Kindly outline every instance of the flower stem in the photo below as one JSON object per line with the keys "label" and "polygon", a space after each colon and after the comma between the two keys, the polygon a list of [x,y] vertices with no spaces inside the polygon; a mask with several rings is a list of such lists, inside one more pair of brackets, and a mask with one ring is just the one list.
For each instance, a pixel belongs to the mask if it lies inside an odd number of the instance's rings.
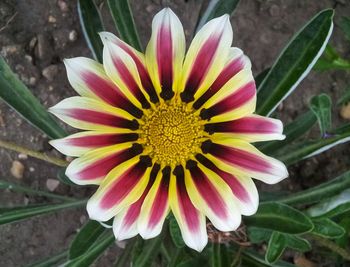
{"label": "flower stem", "polygon": [[0,140],[0,147],[11,150],[28,155],[35,158],[43,160],[61,167],[66,167],[68,164],[68,162],[59,158],[46,155],[46,154],[23,147],[12,142]]}
{"label": "flower stem", "polygon": [[350,252],[339,246],[335,243],[334,242],[316,235],[309,236],[322,246],[325,247],[339,255],[343,258],[348,261],[350,261]]}

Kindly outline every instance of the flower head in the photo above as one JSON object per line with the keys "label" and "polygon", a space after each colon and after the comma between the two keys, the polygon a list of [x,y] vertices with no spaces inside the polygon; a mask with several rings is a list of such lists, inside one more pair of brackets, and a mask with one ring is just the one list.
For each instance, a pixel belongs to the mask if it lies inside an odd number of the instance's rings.
{"label": "flower head", "polygon": [[65,174],[76,184],[96,184],[100,187],[87,203],[87,210],[91,219],[105,221],[114,218],[113,229],[117,240],[126,239],[139,234],[144,238],[152,238],[160,233],[166,216],[171,211],[179,224],[184,241],[189,247],[201,251],[207,243],[206,216],[220,231],[233,231],[240,225],[242,215],[253,215],[258,208],[258,194],[252,178],[271,184],[275,183],[288,176],[285,166],[280,162],[259,152],[250,142],[283,139],[282,124],[279,120],[254,115],[256,99],[256,90],[249,60],[240,49],[231,47],[232,31],[228,15],[211,20],[197,33],[185,54],[185,35],[178,17],[167,7],[153,18],[151,38],[144,55],[110,33],[105,32],[99,33],[104,43],[103,65],[86,58],[76,58],[65,60],[69,82],[80,96],[65,99],[50,109],[52,113],[71,126],[85,131],[50,142],[53,146],[66,155],[78,157],[70,163]]}

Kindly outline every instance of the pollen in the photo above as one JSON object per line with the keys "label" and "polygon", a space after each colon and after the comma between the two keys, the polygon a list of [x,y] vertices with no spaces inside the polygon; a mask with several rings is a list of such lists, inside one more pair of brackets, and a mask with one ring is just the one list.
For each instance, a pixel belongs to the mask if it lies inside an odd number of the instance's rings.
{"label": "pollen", "polygon": [[187,108],[185,103],[181,103],[177,104],[164,102],[155,107],[151,112],[145,115],[142,119],[142,123],[140,127],[140,140],[144,147],[144,151],[147,151],[151,157],[159,164],[165,166],[175,166],[184,163],[200,151],[200,147],[204,137],[204,129],[201,118],[198,115],[194,114],[192,110]]}

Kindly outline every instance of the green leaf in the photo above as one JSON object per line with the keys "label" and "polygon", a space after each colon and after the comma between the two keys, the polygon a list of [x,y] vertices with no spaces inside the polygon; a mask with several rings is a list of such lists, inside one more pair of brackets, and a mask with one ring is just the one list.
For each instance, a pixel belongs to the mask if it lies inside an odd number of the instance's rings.
{"label": "green leaf", "polygon": [[81,229],[72,242],[69,251],[69,259],[74,259],[82,255],[88,251],[93,245],[95,242],[102,234],[106,229],[99,222],[91,220],[89,220]]}
{"label": "green leaf", "polygon": [[102,57],[103,45],[98,33],[104,31],[104,27],[102,21],[100,13],[97,6],[93,0],[78,0],[77,8],[80,22],[84,36],[88,46],[92,53],[93,57],[101,63],[102,61]]}
{"label": "green leaf", "polygon": [[236,8],[239,2],[239,0],[210,0],[207,7],[203,13],[198,19],[195,32],[198,32],[199,30],[205,23],[214,18],[219,17],[225,14],[232,14]]}
{"label": "green leaf", "polygon": [[350,187],[350,171],[344,173],[338,177],[327,182],[325,182],[315,187],[296,193],[289,195],[285,197],[281,197],[274,200],[287,204],[292,205],[304,204],[303,205],[314,203],[329,197],[331,197],[341,192],[346,188]]}
{"label": "green leaf", "polygon": [[0,57],[0,97],[10,106],[14,109],[24,118],[33,125],[53,139],[58,138],[64,137],[66,133],[58,124],[48,112],[45,107],[42,106],[38,100],[22,82],[18,79],[17,75],[13,73],[2,57]]}
{"label": "green leaf", "polygon": [[276,141],[259,143],[257,146],[261,151],[267,154],[270,154],[282,148],[291,143],[308,132],[312,127],[316,123],[317,119],[314,113],[310,111],[308,111],[297,118],[292,122],[288,124],[284,127],[284,133],[286,137],[283,141]]}
{"label": "green leaf", "polygon": [[136,242],[136,238],[134,238],[127,243],[125,248],[117,258],[117,260],[115,264],[114,263],[114,267],[124,267],[128,265],[130,256]]}
{"label": "green leaf", "polygon": [[342,17],[342,19],[340,21],[339,25],[342,30],[344,33],[347,39],[350,41],[350,17]]}
{"label": "green leaf", "polygon": [[331,111],[332,103],[331,99],[328,95],[324,94],[319,94],[321,95],[315,96],[310,100],[310,107],[311,109],[314,113],[317,118],[319,125],[322,138],[323,136],[324,138],[331,128]]}
{"label": "green leaf", "polygon": [[248,238],[251,243],[256,244],[263,242],[267,242],[270,238],[272,234],[272,231],[267,229],[256,227],[247,227],[247,232]]}
{"label": "green leaf", "polygon": [[136,28],[131,9],[128,0],[107,0],[108,4],[115,26],[119,33],[121,38],[136,49],[142,52],[142,48]]}
{"label": "green leaf", "polygon": [[273,264],[267,263],[261,255],[257,254],[254,250],[250,249],[249,249],[242,251],[242,267],[244,266],[255,267],[296,267],[295,265],[282,261],[278,261]]}
{"label": "green leaf", "polygon": [[2,180],[0,180],[0,189],[5,189],[10,190],[16,192],[24,193],[30,195],[34,195],[46,197],[63,201],[75,201],[75,199],[73,198],[68,197],[59,195],[52,193],[39,190],[35,189],[32,189],[28,187],[22,186],[12,183],[7,182]]}
{"label": "green leaf", "polygon": [[341,237],[345,234],[345,230],[339,225],[331,220],[327,218],[322,218],[320,219],[313,219],[314,229],[313,227],[312,234],[314,234],[322,237],[329,238],[337,238]]}
{"label": "green leaf", "polygon": [[170,216],[169,219],[169,227],[170,235],[173,241],[176,246],[176,247],[181,248],[185,246],[185,244],[182,237],[180,229],[174,216]]}
{"label": "green leaf", "polygon": [[301,212],[291,207],[281,203],[275,202],[269,202],[260,204],[258,211],[255,215],[243,218],[247,226],[253,226],[291,234],[298,234],[307,232],[312,231],[313,225],[310,219],[305,215]]}
{"label": "green leaf", "polygon": [[328,150],[332,148],[337,145],[345,143],[350,141],[350,129],[349,125],[345,125],[347,126],[341,127],[335,130],[334,134],[330,134],[330,137],[316,140],[301,141],[286,147],[272,154],[275,157],[282,161],[287,165],[290,165],[305,159],[312,157]]}
{"label": "green leaf", "polygon": [[331,110],[332,102],[330,97],[326,94],[321,94],[313,97],[310,102],[310,107],[311,109],[317,117],[320,125],[321,131],[324,135],[331,127]]}
{"label": "green leaf", "polygon": [[268,68],[264,70],[257,75],[256,75],[254,79],[255,81],[256,87],[258,88],[262,82],[264,80],[271,69],[272,68]]}
{"label": "green leaf", "polygon": [[319,13],[298,32],[280,55],[268,74],[258,89],[257,100],[257,107],[256,112],[261,115],[270,115],[276,108],[298,85],[307,75],[323,52],[330,37],[333,28],[333,24],[332,20],[334,12],[330,8]]}
{"label": "green leaf", "polygon": [[28,267],[46,267],[59,266],[59,263],[66,259],[68,254],[68,251],[64,251],[57,254],[36,262],[27,266]]}
{"label": "green leaf", "polygon": [[341,106],[346,104],[350,102],[350,86],[348,86],[343,92],[341,95],[341,96],[337,102],[337,106]]}
{"label": "green leaf", "polygon": [[68,202],[60,204],[52,204],[30,207],[32,206],[22,207],[15,209],[0,210],[0,225],[14,222],[22,220],[28,218],[36,216],[50,213],[65,209],[72,208],[80,207],[86,204],[86,200],[79,200],[81,201],[72,202]]}
{"label": "green leaf", "polygon": [[109,246],[113,244],[115,240],[114,236],[112,232],[113,231],[109,231],[105,237],[99,239],[99,242],[95,242],[93,246],[87,251],[82,255],[77,258],[74,259],[69,261],[63,266],[67,267],[84,267],[89,266],[99,258]]}
{"label": "green leaf", "polygon": [[134,258],[133,259],[134,261],[132,266],[135,267],[149,267],[160,250],[162,241],[162,235],[155,237],[154,239],[148,240],[146,244],[143,248],[140,254]]}
{"label": "green leaf", "polygon": [[285,249],[286,245],[286,241],[284,235],[278,232],[273,232],[273,233],[269,241],[265,257],[265,260],[269,263],[273,263],[277,261],[281,256]]}
{"label": "green leaf", "polygon": [[211,266],[214,267],[221,267],[223,266],[222,262],[221,251],[221,244],[217,242],[213,242],[212,245],[211,262]]}
{"label": "green leaf", "polygon": [[204,255],[200,254],[196,257],[193,257],[189,259],[187,259],[179,263],[176,267],[201,267],[208,266],[208,259]]}
{"label": "green leaf", "polygon": [[306,252],[311,250],[312,249],[311,245],[308,240],[307,240],[296,235],[282,234],[285,236],[286,242],[286,246],[292,249],[302,252]]}
{"label": "green leaf", "polygon": [[333,217],[348,211],[350,211],[350,189],[345,190],[339,194],[329,199],[327,199],[313,206],[307,210],[307,212],[310,216],[315,217]]}

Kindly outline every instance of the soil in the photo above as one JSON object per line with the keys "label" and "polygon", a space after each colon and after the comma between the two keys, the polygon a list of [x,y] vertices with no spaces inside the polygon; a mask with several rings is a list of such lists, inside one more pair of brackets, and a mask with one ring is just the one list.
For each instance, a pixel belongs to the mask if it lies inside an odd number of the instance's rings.
{"label": "soil", "polygon": [[[0,0],[0,49],[1,54],[20,78],[40,100],[45,107],[50,107],[66,97],[74,95],[74,90],[68,84],[62,59],[79,56],[91,57],[80,27],[76,7],[76,1],[62,0]],[[316,13],[325,8],[336,8],[335,26],[331,42],[343,56],[350,58],[350,48],[338,26],[340,17],[350,15],[350,2],[345,0],[320,0],[316,1],[304,0],[243,0],[239,5],[231,20],[234,30],[234,45],[242,48],[252,61],[255,74],[269,67],[295,32],[301,28]],[[74,235],[87,219],[87,215],[84,209],[73,209],[6,225],[0,227],[0,266],[23,266],[54,254],[67,248]],[[310,187],[344,172],[350,164],[348,153],[350,145],[343,144],[326,153],[300,163],[290,169],[290,178],[276,186],[258,185],[265,189],[275,191],[282,189],[294,191]],[[290,122],[299,114],[307,110],[308,102],[311,97],[322,92],[329,94],[335,103],[348,84],[350,72],[338,71],[327,72],[312,72],[299,86],[298,90],[280,106],[278,116],[286,123]],[[46,183],[48,179],[56,179],[57,168],[51,165],[32,158],[26,158],[8,150],[0,149],[0,177],[5,180],[47,191]],[[191,37],[200,8],[200,1],[192,0],[163,1],[159,0],[138,1],[132,0],[131,4],[143,44],[146,45],[150,35],[152,17],[163,7],[170,6],[180,18],[185,28],[187,40]],[[4,103],[0,101],[0,138],[12,141],[30,148],[59,156],[48,144],[48,138],[30,125]],[[23,205],[48,202],[48,199],[18,194],[8,191],[2,191],[0,195],[1,206]],[[60,184],[55,190],[56,193],[82,198],[90,195],[94,189],[87,187],[74,187]],[[19,160],[24,166],[23,178],[15,178],[10,170],[14,160]],[[114,248],[94,266],[111,266],[118,248]],[[114,32],[112,23],[107,10],[106,3],[100,2],[107,29]],[[347,122],[339,116],[339,110],[333,109],[333,125],[337,125]],[[332,266],[325,262],[316,266]]]}

